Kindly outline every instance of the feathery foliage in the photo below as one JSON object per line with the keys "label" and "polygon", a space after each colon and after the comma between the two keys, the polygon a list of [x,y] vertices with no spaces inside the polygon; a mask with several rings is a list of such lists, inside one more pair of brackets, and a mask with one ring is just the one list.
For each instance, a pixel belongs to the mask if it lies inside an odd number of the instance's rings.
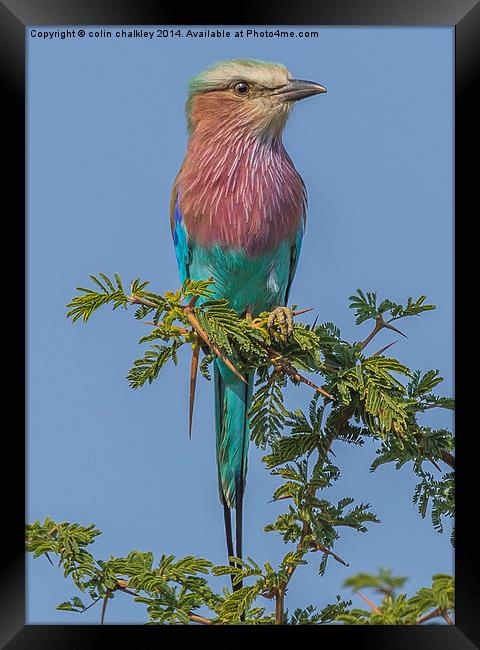
{"label": "feathery foliage", "polygon": [[[453,609],[453,579],[441,573],[433,577],[432,587],[421,589],[412,597],[396,593],[407,580],[381,568],[377,575],[360,573],[347,579],[344,585],[369,604],[369,609],[350,609],[351,603],[338,594],[334,602],[320,610],[310,603],[290,614],[285,605],[286,592],[295,572],[307,565],[315,552],[317,572],[322,577],[331,561],[350,566],[336,550],[345,526],[363,534],[380,522],[368,504],[348,495],[332,502],[325,491],[341,479],[341,471],[334,462],[333,445],[362,445],[367,438],[377,443],[371,471],[391,462],[397,470],[409,463],[419,481],[412,498],[422,518],[429,514],[435,529],[442,533],[444,517],[454,517],[454,437],[448,429],[432,429],[417,420],[434,408],[454,409],[453,399],[436,393],[443,379],[437,370],[412,370],[384,349],[369,354],[365,349],[383,328],[402,334],[390,323],[434,309],[423,295],[404,304],[377,299],[377,293],[358,290],[349,300],[357,325],[372,320],[372,331],[363,342],[346,342],[335,324],[295,321],[289,337],[271,325],[270,314],[264,313],[253,319],[236,314],[225,300],[214,299],[213,280],[194,282],[186,280],[179,291],[160,294],[149,291],[149,283],[136,279],[126,294],[120,276],[92,275],[93,288],[82,288],[68,304],[67,316],[74,321],[89,321],[95,311],[107,305],[126,310],[132,305],[134,318],[152,327],[138,342],[147,347],[126,374],[133,389],[155,382],[170,360],[176,366],[178,349],[186,345],[203,352],[198,366],[205,379],[211,380],[210,365],[219,356],[240,373],[256,371],[256,384],[250,412],[251,439],[264,451],[264,467],[279,481],[272,500],[285,502],[285,508],[264,530],[275,533],[287,546],[282,560],[276,567],[267,561],[261,566],[252,559],[229,558],[231,563],[222,567],[192,555],[180,559],[166,554],[156,560],[151,552],[133,551],[123,558],[98,559],[87,549],[101,532],[95,527],[47,519],[26,525],[27,550],[35,557],[58,558],[58,564],[89,601],[86,605],[78,594],[57,608],[81,613],[100,602],[102,623],[110,600],[121,591],[145,607],[149,624],[376,624],[419,624],[440,616],[448,623]],[[285,399],[285,389],[289,383],[312,392],[308,409],[289,409]],[[237,590],[225,587],[218,593],[211,585],[221,577],[231,579]],[[362,594],[362,589],[371,589],[383,599],[377,605]]]}
{"label": "feathery foliage", "polygon": [[[394,577],[391,572],[381,568],[376,575],[362,573],[351,577],[344,582],[344,586],[349,587],[367,603],[369,610],[361,609],[353,609],[338,616],[337,620],[346,624],[381,625],[411,625],[420,624],[441,617],[449,624],[453,623],[451,616],[454,610],[454,580],[452,576],[444,574],[433,575],[431,588],[421,588],[409,599],[406,594],[395,594],[396,590],[403,587],[406,577]],[[364,588],[372,589],[383,596],[381,602],[376,604],[359,590]]]}

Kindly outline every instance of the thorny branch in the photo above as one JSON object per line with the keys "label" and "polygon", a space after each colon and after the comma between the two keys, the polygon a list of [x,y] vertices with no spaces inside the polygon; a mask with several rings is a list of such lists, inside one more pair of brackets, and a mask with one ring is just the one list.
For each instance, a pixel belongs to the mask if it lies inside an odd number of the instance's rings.
{"label": "thorny branch", "polygon": [[[194,314],[193,308],[198,297],[193,297],[186,306],[179,306],[183,310],[197,335],[227,366],[236,376],[246,383],[244,378],[230,360],[216,344],[212,342]],[[279,371],[288,376],[294,381],[305,384],[320,394],[330,399],[335,400],[333,396],[310,380],[300,374],[294,366],[280,355],[272,348],[264,344],[263,346],[267,353],[271,364]],[[196,379],[198,368],[198,360],[199,348],[193,351],[190,380],[189,434],[191,436]],[[133,304],[139,304],[149,307],[158,307],[156,303],[144,298],[133,295],[126,298]],[[179,335],[187,336],[191,334],[190,330],[175,325]],[[308,308],[292,312],[292,316],[297,316],[309,312],[313,308]],[[144,324],[156,327],[164,327],[164,322],[153,322],[149,321]],[[251,315],[247,313],[247,320],[252,327],[259,328],[257,324],[252,321]]]}
{"label": "thorny branch", "polygon": [[401,335],[407,338],[401,331],[389,323],[384,320],[382,315],[378,315],[375,320],[376,320],[376,324],[374,328],[367,337],[360,345],[360,350],[363,350],[368,344],[382,329],[386,328],[396,332]]}
{"label": "thorny branch", "polygon": [[[446,610],[439,608],[437,608],[426,614],[420,617],[415,621],[415,625],[419,625],[423,623],[436,618],[441,617],[450,625],[454,625],[453,621]],[[368,605],[373,613],[377,614],[381,614],[380,608],[369,598],[360,591],[356,591],[357,595]]]}
{"label": "thorny branch", "polygon": [[[175,305],[175,309],[181,310],[192,329],[169,324],[169,328],[180,336],[191,337],[192,347],[192,357],[190,377],[189,433],[191,433],[196,381],[198,369],[200,348],[208,347],[241,380],[246,383],[245,379],[221,348],[211,339],[198,320],[194,309],[199,296],[193,296],[187,305]],[[284,357],[266,343],[259,342],[267,354],[268,361],[276,371],[289,377],[294,382],[303,383],[330,400],[336,400],[333,396],[299,373],[289,360]],[[285,596],[290,581],[298,565],[292,564],[286,568],[286,578],[275,588],[261,594],[264,598],[275,599],[275,624],[283,624],[285,620],[284,606]],[[348,567],[348,563],[330,549],[312,540],[313,536],[311,524],[303,519],[303,525],[296,548],[296,553],[302,556],[310,550],[317,550],[331,556],[338,562]],[[333,422],[332,431],[327,439],[325,447],[318,449],[318,454],[326,456],[331,450],[332,444],[355,411],[355,407],[351,405],[340,410]],[[381,314],[375,318],[375,326],[365,340],[357,344],[361,352],[383,328],[389,329],[407,338],[402,332],[385,320]],[[101,621],[103,625],[107,604],[112,591],[119,590],[133,596],[139,595],[128,588],[128,580],[117,578],[115,588],[106,591],[102,606]],[[440,616],[449,624],[454,625],[447,611],[438,608],[419,618],[415,623],[419,624]],[[142,296],[133,294],[126,297],[128,302],[158,309],[159,304]],[[189,611],[188,616],[191,621],[206,625],[214,624],[212,620]],[[444,449],[441,453],[442,461],[455,469],[455,457]],[[380,614],[381,610],[364,594],[357,592],[374,613]],[[247,312],[246,319],[250,326],[258,328],[266,324],[260,319],[253,320],[251,315]],[[290,311],[288,323],[290,326],[292,317],[311,311],[311,308],[297,311]],[[372,356],[380,355],[397,342],[395,341],[379,349]],[[314,497],[318,488],[311,487],[305,492],[305,497]],[[421,431],[416,434],[417,444],[421,450],[424,436]],[[156,327],[167,326],[159,321],[143,323]],[[438,464],[430,458],[435,467],[440,471]],[[270,314],[268,326],[273,322]],[[49,534],[56,532],[54,527]],[[434,404],[425,408],[434,408]]]}
{"label": "thorny branch", "polygon": [[380,610],[375,603],[362,593],[358,591],[359,592],[357,592],[360,597],[370,608],[374,613],[379,614]]}
{"label": "thorny branch", "polygon": [[[200,324],[194,313],[193,308],[199,296],[194,296],[186,306],[179,305],[178,308],[182,309],[191,325],[197,335],[225,364],[239,379],[246,383],[246,379],[242,376],[234,365],[217,344],[210,340],[207,334]],[[127,297],[127,300],[133,304],[140,304],[149,307],[158,307],[158,304],[144,298],[133,295]],[[156,324],[161,326],[161,323]]]}
{"label": "thorny branch", "polygon": [[[189,612],[188,615],[191,621],[207,625],[212,625],[212,620],[202,616],[192,613],[194,612]],[[135,596],[138,595],[128,589],[128,581],[121,579],[117,579],[117,584],[115,588],[131,595]]]}
{"label": "thorny branch", "polygon": [[[291,565],[286,569],[287,580],[275,590],[276,607],[275,612],[275,624],[283,624],[284,616],[284,596],[290,581],[296,569],[296,565]],[[312,533],[310,523],[304,520],[300,538],[297,544],[296,553],[305,553],[307,549],[305,549],[306,538]],[[343,559],[325,547],[319,544],[312,544],[313,548],[333,556],[338,561],[346,566],[350,566]],[[331,433],[326,447],[321,451],[326,457],[336,437]],[[315,496],[318,488],[311,487],[305,491],[305,498],[311,497]],[[350,415],[347,415],[340,419],[341,427],[347,421]]]}

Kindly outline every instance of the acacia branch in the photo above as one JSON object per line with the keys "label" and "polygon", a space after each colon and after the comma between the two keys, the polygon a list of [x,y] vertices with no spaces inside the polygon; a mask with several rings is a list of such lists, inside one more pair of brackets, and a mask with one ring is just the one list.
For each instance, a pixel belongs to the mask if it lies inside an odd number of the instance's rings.
{"label": "acacia branch", "polygon": [[311,381],[300,374],[295,367],[290,364],[287,360],[276,352],[273,348],[267,347],[270,363],[281,372],[287,375],[295,381],[303,383],[322,395],[334,401],[335,399],[332,395]]}
{"label": "acacia branch", "polygon": [[[179,335],[183,336],[187,336],[191,334],[191,330],[175,325],[169,325],[170,328],[177,330]],[[160,321],[156,322],[150,321],[143,321],[142,320],[143,324],[159,328],[166,325],[164,322]]]}
{"label": "acacia branch", "polygon": [[[194,313],[193,309],[195,304],[198,299],[198,296],[194,296],[186,306],[178,306],[184,313],[187,319],[200,339],[214,352],[237,377],[245,383],[247,383],[245,379],[216,343],[210,340],[207,334],[200,324]],[[159,305],[147,299],[134,295],[127,297],[127,300],[133,304],[139,304],[150,307],[159,307]],[[185,330],[184,332],[185,336],[188,330]]]}
{"label": "acacia branch", "polygon": [[436,609],[431,612],[417,619],[416,624],[418,625],[423,623],[429,620],[436,618],[440,616],[440,613],[438,609]]}
{"label": "acacia branch", "polygon": [[450,625],[454,625],[453,621],[446,610],[442,610],[441,614],[445,621]]}
{"label": "acacia branch", "polygon": [[188,320],[197,334],[205,343],[225,364],[239,379],[245,383],[247,383],[244,377],[242,376],[234,365],[223,352],[218,345],[209,339],[208,335],[202,327],[194,314],[192,306],[184,306],[184,312]]}
{"label": "acacia branch", "polygon": [[[287,578],[286,582],[274,591],[276,598],[276,623],[277,621],[277,608],[283,607],[284,603],[284,593],[298,565],[291,565],[286,570]],[[310,523],[304,520],[302,529],[298,543],[295,552],[304,554],[308,549],[304,549],[307,536],[312,533]],[[342,410],[337,418],[336,429],[339,430],[352,414],[354,409],[350,406]],[[342,558],[329,549],[322,545],[315,543],[313,547],[335,558],[336,560],[346,566],[350,566]],[[331,450],[331,447],[336,437],[332,433],[327,440],[327,445],[321,450],[325,458]],[[311,486],[305,491],[305,499],[315,496],[318,489]],[[318,450],[319,455],[322,453]],[[282,595],[279,591],[283,591]]]}
{"label": "acacia branch", "polygon": [[358,591],[357,592],[357,593],[362,599],[370,608],[375,614],[380,614],[380,610],[375,603],[362,593]]}
{"label": "acacia branch", "polygon": [[192,355],[190,377],[190,387],[189,410],[189,437],[191,440],[192,431],[192,427],[194,407],[196,387],[196,381],[197,377],[198,367],[200,348],[199,346],[193,346]]}
{"label": "acacia branch", "polygon": [[[322,395],[332,400],[336,400],[333,396],[310,380],[300,374],[296,368],[272,348],[263,343],[262,345],[268,354],[270,362],[273,366],[296,382],[303,383]],[[232,363],[224,354],[217,345],[210,341],[208,335],[201,326],[193,311],[194,303],[192,299],[187,306],[182,307],[195,332],[232,371],[239,378],[246,383],[245,380]],[[143,304],[146,306],[158,306],[148,300],[134,296],[128,299],[135,303]],[[174,326],[180,335],[187,336],[191,333],[188,329],[176,326]],[[252,327],[258,328],[260,326],[253,322],[249,313],[245,317]],[[144,324],[160,327],[166,324],[162,322],[154,322],[148,321]],[[310,311],[312,308],[292,312],[294,316]]]}
{"label": "acacia branch", "polygon": [[[455,471],[455,457],[451,453],[446,450],[442,450],[441,454],[441,458],[444,463],[448,465]],[[424,440],[425,436],[420,430],[415,434],[415,438],[421,450],[422,441]],[[438,465],[433,459],[429,458],[429,459],[439,472],[441,469]]]}
{"label": "acacia branch", "polygon": [[450,625],[454,625],[454,624],[447,611],[440,608],[436,608],[429,613],[418,618],[416,622],[417,625],[421,624],[429,620],[439,617],[443,617],[446,622]]}
{"label": "acacia branch", "polygon": [[363,350],[368,344],[382,329],[386,328],[390,330],[394,331],[407,338],[405,334],[395,327],[385,321],[384,320],[381,314],[376,317],[376,325],[364,341],[360,345],[360,350]]}
{"label": "acacia branch", "polygon": [[282,625],[284,621],[284,607],[285,587],[279,587],[276,592],[275,599],[275,624]]}
{"label": "acacia branch", "polygon": [[206,625],[211,625],[213,624],[212,620],[199,615],[194,614],[191,612],[188,613],[189,617],[193,622],[197,622]]}
{"label": "acacia branch", "polygon": [[449,452],[445,450],[443,450],[441,454],[442,461],[446,464],[450,466],[454,471],[455,469],[455,456],[454,456]]}
{"label": "acacia branch", "polygon": [[347,567],[351,565],[348,563],[335,553],[333,551],[322,545],[317,543],[315,546],[316,549],[319,550],[328,555],[330,555],[338,562],[342,564]]}
{"label": "acacia branch", "polygon": [[157,308],[160,306],[159,304],[139,296],[133,294],[130,296],[126,296],[127,301],[131,303],[132,304],[137,304],[153,308]]}
{"label": "acacia branch", "polygon": [[389,344],[383,347],[376,352],[372,355],[373,357],[378,356],[397,343],[399,341],[394,341]]}
{"label": "acacia branch", "polygon": [[111,590],[107,589],[104,597],[103,598],[102,608],[101,613],[101,625],[103,625],[107,606],[110,594],[111,594]]}
{"label": "acacia branch", "polygon": [[[196,614],[190,611],[188,615],[191,621],[207,625],[213,624],[212,620],[202,616]],[[136,596],[136,594],[127,589],[129,582],[126,580],[118,578],[116,588],[126,593]]]}

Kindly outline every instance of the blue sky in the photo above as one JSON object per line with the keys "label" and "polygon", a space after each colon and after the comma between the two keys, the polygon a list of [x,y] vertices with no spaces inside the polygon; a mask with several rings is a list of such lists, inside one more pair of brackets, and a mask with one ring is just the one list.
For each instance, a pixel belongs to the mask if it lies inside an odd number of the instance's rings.
{"label": "blue sky", "polygon": [[[39,40],[28,37],[28,136],[27,253],[28,257],[27,520],[50,518],[95,524],[104,532],[93,547],[98,557],[121,556],[133,549],[181,556],[194,553],[224,564],[226,552],[215,470],[212,386],[203,380],[198,387],[192,442],[187,435],[189,357],[183,353],[178,367],[167,366],[153,385],[133,392],[124,377],[140,351],[137,341],[145,328],[123,311],[97,313],[88,325],[67,321],[65,306],[78,286],[86,286],[90,272],[120,273],[125,283],[138,276],[151,281],[158,293],[177,288],[178,278],[168,219],[170,188],[184,156],[186,141],[184,106],[188,79],[216,60],[244,57],[283,62],[298,78],[315,80],[329,88],[327,94],[299,102],[286,129],[284,142],[309,191],[309,220],[290,300],[303,307],[314,307],[321,321],[334,321],[347,339],[360,340],[370,331],[370,323],[356,328],[347,298],[359,287],[400,302],[424,293],[439,309],[401,323],[409,339],[401,339],[391,351],[414,369],[438,368],[445,380],[440,392],[447,395],[453,392],[453,30],[449,28],[334,28],[319,28],[319,39],[91,39]],[[350,596],[341,586],[347,576],[383,566],[408,577],[407,593],[430,584],[431,574],[453,571],[453,554],[449,544],[449,523],[443,536],[436,533],[428,519],[422,520],[411,502],[415,479],[408,465],[398,472],[389,466],[368,473],[377,445],[368,443],[362,448],[337,444],[334,452],[342,473],[331,497],[356,496],[359,502],[368,502],[382,522],[363,535],[346,529],[334,549],[351,564],[349,569],[331,560],[325,577],[317,576],[319,556],[297,571],[287,594],[287,607],[324,606],[338,595]],[[269,502],[277,484],[260,463],[262,453],[251,444],[245,504],[244,552],[259,561],[279,562],[286,548],[279,538],[262,530],[283,508]],[[96,623],[101,612],[93,608],[84,615],[55,611],[56,605],[77,592],[46,559],[28,559],[28,623]],[[146,619],[143,607],[121,593],[109,605],[107,623],[143,623]],[[424,422],[433,427],[453,426],[450,412],[430,412]],[[300,388],[287,391],[290,407],[305,406],[310,396]],[[380,347],[394,338],[382,332],[373,345]]]}

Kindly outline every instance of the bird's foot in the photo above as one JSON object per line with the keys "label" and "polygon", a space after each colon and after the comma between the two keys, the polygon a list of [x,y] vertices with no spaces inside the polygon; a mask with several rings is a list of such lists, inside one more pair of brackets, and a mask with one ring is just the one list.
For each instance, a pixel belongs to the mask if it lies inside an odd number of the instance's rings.
{"label": "bird's foot", "polygon": [[270,329],[274,327],[275,321],[281,334],[287,337],[291,335],[293,331],[293,313],[292,309],[283,306],[279,306],[270,312],[267,323],[267,327]]}

